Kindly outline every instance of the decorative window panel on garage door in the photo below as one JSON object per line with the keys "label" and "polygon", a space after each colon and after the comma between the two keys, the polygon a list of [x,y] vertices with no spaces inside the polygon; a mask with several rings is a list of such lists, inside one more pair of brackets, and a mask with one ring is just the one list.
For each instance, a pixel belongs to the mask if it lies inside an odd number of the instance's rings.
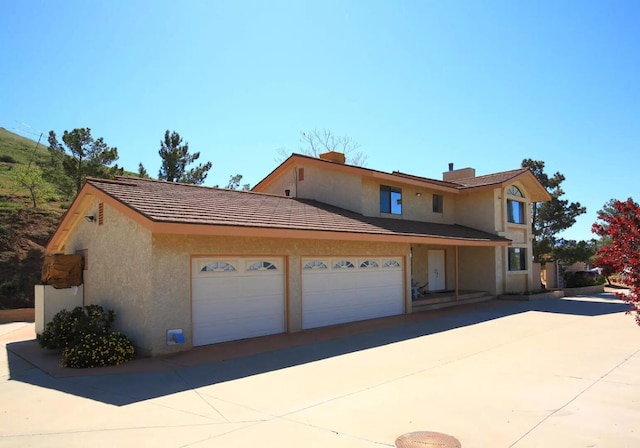
{"label": "decorative window panel on garage door", "polygon": [[303,295],[303,325],[305,329],[388,316],[402,314],[404,309],[404,289],[402,257],[360,258],[353,257],[321,258],[306,257],[302,259]]}
{"label": "decorative window panel on garage door", "polygon": [[212,258],[193,258],[192,263],[192,307],[193,345],[197,346],[272,334],[285,332],[285,286],[284,259],[268,257],[262,258]]}

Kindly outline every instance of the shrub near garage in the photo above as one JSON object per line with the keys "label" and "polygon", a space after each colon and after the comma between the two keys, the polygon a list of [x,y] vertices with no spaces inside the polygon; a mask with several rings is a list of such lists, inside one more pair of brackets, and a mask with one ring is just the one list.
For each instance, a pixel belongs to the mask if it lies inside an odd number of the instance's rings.
{"label": "shrub near garage", "polygon": [[134,348],[130,339],[124,335],[110,330],[115,319],[115,313],[111,310],[105,311],[100,305],[90,305],[83,308],[77,307],[70,311],[63,310],[56,314],[51,322],[47,324],[42,335],[38,337],[40,345],[44,348],[60,350],[62,354],[61,367],[83,368],[122,364],[134,358]]}
{"label": "shrub near garage", "polygon": [[131,360],[134,356],[134,348],[128,337],[119,333],[116,332],[104,335],[88,333],[84,335],[78,343],[63,350],[62,355],[63,359],[62,363],[62,367],[80,368],[99,367],[113,365],[118,365]]}
{"label": "shrub near garage", "polygon": [[112,310],[106,311],[99,305],[89,305],[84,307],[76,307],[70,311],[62,310],[55,315],[50,323],[47,324],[42,334],[38,338],[40,345],[44,348],[57,350],[61,350],[74,345],[86,334],[108,334],[115,319],[115,314]]}

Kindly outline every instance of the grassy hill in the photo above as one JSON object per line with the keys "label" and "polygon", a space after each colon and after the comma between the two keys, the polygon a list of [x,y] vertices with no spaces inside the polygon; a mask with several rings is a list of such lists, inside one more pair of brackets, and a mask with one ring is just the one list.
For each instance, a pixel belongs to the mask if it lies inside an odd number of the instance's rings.
{"label": "grassy hill", "polygon": [[64,212],[63,205],[53,200],[41,205],[37,208],[32,207],[29,194],[26,190],[20,190],[11,180],[10,171],[18,166],[33,163],[46,163],[48,153],[46,144],[36,145],[35,141],[20,136],[0,127],[0,309],[7,309],[33,306],[33,285],[39,282],[45,246],[53,233]]}

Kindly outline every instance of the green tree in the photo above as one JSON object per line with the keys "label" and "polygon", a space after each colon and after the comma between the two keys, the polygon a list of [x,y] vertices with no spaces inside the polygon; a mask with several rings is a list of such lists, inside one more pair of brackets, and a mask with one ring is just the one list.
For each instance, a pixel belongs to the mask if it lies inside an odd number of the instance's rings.
{"label": "green tree", "polygon": [[197,152],[190,154],[188,143],[183,141],[181,137],[177,132],[166,130],[159,152],[162,162],[158,177],[160,180],[164,180],[172,182],[181,182],[199,185],[205,182],[208,172],[212,166],[211,162],[200,164],[193,168],[188,169],[187,166],[199,159],[201,153]]}
{"label": "green tree", "polygon": [[[49,148],[53,164],[62,168],[66,176],[74,181],[76,193],[80,190],[84,178],[90,176],[104,178],[112,178],[123,173],[123,169],[115,165],[111,166],[118,158],[117,148],[108,146],[102,138],[94,139],[89,128],[77,128],[69,132],[65,130],[62,139],[62,143],[58,142],[56,134],[53,130],[49,132]],[[53,179],[57,183],[64,183],[59,179]]]}
{"label": "green tree", "polygon": [[147,171],[141,162],[139,163],[138,172],[138,176],[141,178],[146,179],[150,178],[150,177]]}
{"label": "green tree", "polygon": [[10,179],[12,180],[14,190],[18,190],[21,191],[26,189],[29,193],[32,202],[33,208],[37,208],[39,203],[44,200],[53,195],[53,189],[50,184],[46,181],[40,168],[28,166],[14,166],[10,172]]}
{"label": "green tree", "polygon": [[525,158],[522,162],[522,167],[530,169],[551,196],[551,201],[532,203],[532,230],[534,235],[533,248],[533,256],[536,261],[542,261],[543,255],[552,254],[557,239],[556,235],[560,232],[569,228],[576,222],[576,217],[587,212],[585,208],[578,202],[570,202],[561,198],[565,193],[560,186],[566,177],[557,171],[551,178],[544,172],[545,162]]}
{"label": "green tree", "polygon": [[[226,188],[227,189],[236,190],[239,188],[243,175],[239,174],[234,175],[230,177],[228,184]],[[247,191],[250,190],[250,184],[246,183],[248,184],[243,184],[242,189],[243,191]]]}
{"label": "green tree", "polygon": [[589,263],[594,256],[599,246],[598,240],[594,239],[586,241],[582,240],[580,241],[560,239],[557,240],[553,250],[554,257],[567,265],[571,265],[577,262]]}

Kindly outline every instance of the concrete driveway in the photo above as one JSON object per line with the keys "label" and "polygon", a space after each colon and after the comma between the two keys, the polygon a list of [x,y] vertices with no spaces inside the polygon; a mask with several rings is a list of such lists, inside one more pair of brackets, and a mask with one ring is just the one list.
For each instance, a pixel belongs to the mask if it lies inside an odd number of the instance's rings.
{"label": "concrete driveway", "polygon": [[77,447],[125,446],[162,447],[392,447],[397,436],[413,431],[436,431],[456,436],[464,447],[640,447],[640,329],[624,311],[626,307],[609,294],[596,296],[524,302],[506,302],[497,306],[472,308],[419,321],[363,333],[224,360],[171,369],[61,377],[50,376],[11,352],[12,345],[32,332],[32,323],[0,324],[0,446]]}

